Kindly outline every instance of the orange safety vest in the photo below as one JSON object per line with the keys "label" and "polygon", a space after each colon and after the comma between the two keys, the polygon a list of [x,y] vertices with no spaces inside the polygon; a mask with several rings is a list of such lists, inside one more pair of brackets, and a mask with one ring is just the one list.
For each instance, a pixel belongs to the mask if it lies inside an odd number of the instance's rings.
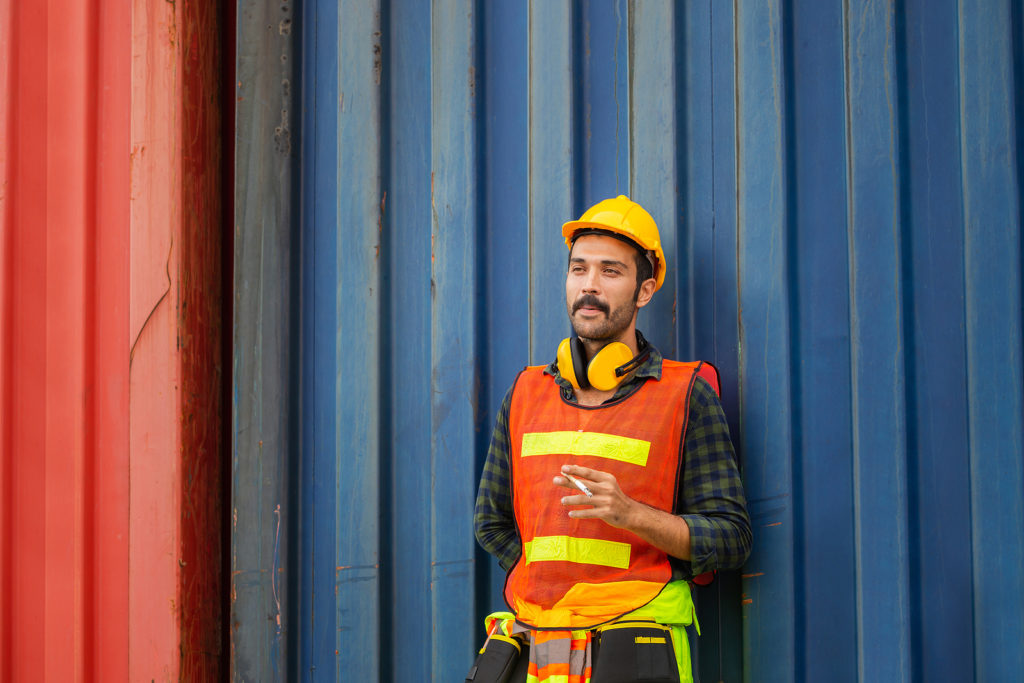
{"label": "orange safety vest", "polygon": [[568,493],[551,482],[563,464],[575,464],[613,474],[623,492],[633,499],[662,510],[673,512],[693,381],[700,374],[718,391],[717,373],[712,366],[701,362],[683,363],[663,359],[661,381],[647,380],[635,393],[614,403],[591,407],[566,402],[553,378],[540,367],[527,368],[518,377],[512,396],[509,420],[514,517],[522,543],[522,553],[507,575],[503,597],[520,622],[539,629],[588,629],[615,619],[650,602],[672,578],[668,555],[635,535],[596,519],[573,519],[560,501]]}

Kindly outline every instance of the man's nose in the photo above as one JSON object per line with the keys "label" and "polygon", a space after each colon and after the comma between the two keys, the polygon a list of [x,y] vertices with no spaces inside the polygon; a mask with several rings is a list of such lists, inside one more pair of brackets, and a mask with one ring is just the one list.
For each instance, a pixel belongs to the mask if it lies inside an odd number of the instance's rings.
{"label": "man's nose", "polygon": [[588,293],[596,293],[598,290],[598,281],[597,272],[594,270],[589,270],[583,281],[582,291]]}

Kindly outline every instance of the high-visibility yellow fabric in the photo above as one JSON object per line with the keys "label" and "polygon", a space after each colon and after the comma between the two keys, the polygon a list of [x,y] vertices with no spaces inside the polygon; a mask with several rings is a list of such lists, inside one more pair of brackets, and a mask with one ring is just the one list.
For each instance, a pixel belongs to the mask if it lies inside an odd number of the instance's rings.
{"label": "high-visibility yellow fabric", "polygon": [[521,457],[559,454],[581,456],[593,456],[637,465],[642,467],[646,465],[651,445],[649,441],[616,435],[579,431],[553,431],[555,432],[528,433],[523,435]]}
{"label": "high-visibility yellow fabric", "polygon": [[690,647],[685,627],[693,623],[699,636],[700,629],[692,599],[691,587],[687,581],[673,581],[668,584],[656,598],[646,605],[632,612],[624,618],[649,618],[670,628],[673,646],[680,675],[680,683],[692,683],[692,669]]}
{"label": "high-visibility yellow fabric", "polygon": [[657,595],[665,585],[660,582],[630,581],[620,581],[613,584],[581,582],[576,584],[560,599],[554,604],[548,607],[525,601],[513,596],[513,607],[519,620],[526,624],[567,624],[566,628],[586,629],[616,618],[623,613],[620,608],[623,594],[630,595],[642,594]]}
{"label": "high-visibility yellow fabric", "polygon": [[[696,613],[692,598],[691,587],[687,581],[678,580],[667,583],[657,597],[647,604],[631,612],[623,617],[632,619],[647,618],[664,625],[680,624],[684,626],[696,623]],[[699,635],[699,624],[697,630]]]}
{"label": "high-visibility yellow fabric", "polygon": [[546,536],[536,538],[523,544],[524,559],[526,563],[549,561],[564,561],[582,564],[592,564],[623,569],[629,567],[631,544],[598,539],[580,538],[565,536]]}

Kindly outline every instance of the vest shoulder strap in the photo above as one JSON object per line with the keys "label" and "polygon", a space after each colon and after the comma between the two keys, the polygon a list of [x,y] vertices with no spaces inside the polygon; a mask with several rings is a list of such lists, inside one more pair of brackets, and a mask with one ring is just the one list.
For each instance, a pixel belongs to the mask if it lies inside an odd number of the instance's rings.
{"label": "vest shoulder strap", "polygon": [[663,359],[663,374],[666,370],[673,369],[689,370],[696,369],[696,375],[705,380],[719,397],[721,396],[719,372],[714,365],[706,361],[697,361],[685,362]]}

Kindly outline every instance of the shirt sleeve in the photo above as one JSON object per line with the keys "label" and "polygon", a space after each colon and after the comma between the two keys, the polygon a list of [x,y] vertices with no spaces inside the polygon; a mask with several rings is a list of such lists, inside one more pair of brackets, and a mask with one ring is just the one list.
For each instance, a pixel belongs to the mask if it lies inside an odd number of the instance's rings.
{"label": "shirt sleeve", "polygon": [[511,387],[505,396],[498,414],[481,476],[474,512],[474,528],[476,539],[485,550],[495,556],[503,569],[508,570],[519,557],[521,550],[521,541],[515,526],[512,506],[509,461],[509,418],[512,393]]}
{"label": "shirt sleeve", "polygon": [[702,378],[697,378],[691,393],[687,432],[684,444],[682,484],[679,488],[676,507],[690,528],[691,561],[676,560],[672,563],[688,578],[711,570],[739,568],[750,554],[752,535],[745,497],[737,460],[722,407],[713,389]]}

